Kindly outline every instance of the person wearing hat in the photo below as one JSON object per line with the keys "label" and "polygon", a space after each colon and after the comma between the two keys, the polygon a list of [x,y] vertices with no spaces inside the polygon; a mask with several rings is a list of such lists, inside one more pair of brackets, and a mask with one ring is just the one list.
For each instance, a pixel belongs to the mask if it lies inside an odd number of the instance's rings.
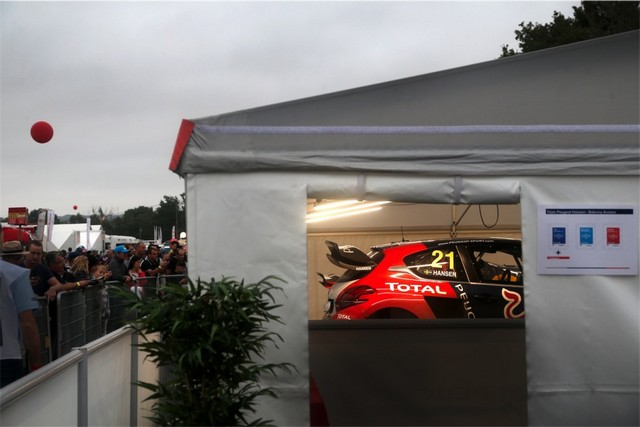
{"label": "person wearing hat", "polygon": [[2,251],[0,254],[5,261],[11,263],[15,265],[21,265],[24,258],[28,251],[24,250],[21,242],[16,240],[8,241],[2,244]]}
{"label": "person wearing hat", "polygon": [[4,257],[24,257],[22,246],[19,241],[12,241],[2,245],[2,260],[0,260],[0,321],[2,325],[0,344],[0,388],[20,378],[25,374],[22,359],[22,344],[27,351],[28,367],[29,371],[33,371],[41,367],[41,355],[39,329],[33,312],[39,308],[30,285],[28,270],[6,261]]}
{"label": "person wearing hat", "polygon": [[123,245],[118,245],[114,250],[114,255],[112,259],[108,264],[108,268],[111,273],[111,279],[123,282],[128,285],[131,281],[131,277],[128,273],[128,268],[125,262],[129,254],[129,250]]}

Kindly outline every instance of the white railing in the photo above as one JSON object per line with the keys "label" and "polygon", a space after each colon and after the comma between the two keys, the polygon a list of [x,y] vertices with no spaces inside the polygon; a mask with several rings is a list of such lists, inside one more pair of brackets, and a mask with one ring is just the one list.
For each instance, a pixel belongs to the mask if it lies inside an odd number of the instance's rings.
{"label": "white railing", "polygon": [[118,425],[140,426],[153,425],[144,417],[150,415],[151,402],[144,402],[150,393],[135,385],[135,381],[156,382],[159,377],[159,370],[154,364],[143,359],[145,355],[136,348],[138,336],[130,327],[123,327],[103,337],[84,346],[75,348],[67,354],[20,379],[0,389],[0,417],[2,425],[21,426],[65,426]]}

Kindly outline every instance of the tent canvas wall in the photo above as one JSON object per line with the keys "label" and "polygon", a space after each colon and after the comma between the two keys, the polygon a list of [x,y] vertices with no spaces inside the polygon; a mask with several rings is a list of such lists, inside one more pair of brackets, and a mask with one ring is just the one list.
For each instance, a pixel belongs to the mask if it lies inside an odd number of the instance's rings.
{"label": "tent canvas wall", "polygon": [[[274,326],[286,343],[270,353],[270,360],[294,362],[300,370],[299,374],[270,379],[282,398],[261,407],[260,414],[286,426],[308,423],[307,362],[306,228],[304,218],[307,197],[376,199],[428,203],[522,203],[527,352],[530,424],[638,424],[639,311],[638,276],[562,276],[537,274],[537,207],[544,204],[626,204],[637,210],[640,199],[639,170],[638,31],[342,92],[194,120],[183,120],[169,168],[185,178],[191,278],[230,275],[253,281],[274,273],[287,281],[282,311],[286,324]],[[639,238],[637,230],[630,238],[637,248]]]}

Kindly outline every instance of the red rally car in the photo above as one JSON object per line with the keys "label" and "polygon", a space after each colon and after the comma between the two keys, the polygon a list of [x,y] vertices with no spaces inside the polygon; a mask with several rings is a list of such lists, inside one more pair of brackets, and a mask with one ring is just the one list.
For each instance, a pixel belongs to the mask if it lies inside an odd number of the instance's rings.
{"label": "red rally car", "polygon": [[522,253],[520,240],[502,238],[433,240],[392,243],[372,247],[368,254],[353,246],[348,245],[340,246],[330,241],[325,242],[329,250],[328,258],[333,264],[347,270],[340,276],[322,277],[321,284],[329,289],[328,300],[325,306],[325,318],[336,319],[411,318],[429,319],[452,318],[524,318]]}

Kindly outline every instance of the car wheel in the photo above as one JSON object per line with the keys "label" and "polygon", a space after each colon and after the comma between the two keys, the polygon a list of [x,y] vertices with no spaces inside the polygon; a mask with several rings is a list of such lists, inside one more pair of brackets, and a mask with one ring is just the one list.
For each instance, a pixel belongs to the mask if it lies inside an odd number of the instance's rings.
{"label": "car wheel", "polygon": [[372,319],[416,319],[417,317],[412,313],[406,310],[397,308],[389,308],[378,311],[367,318]]}

